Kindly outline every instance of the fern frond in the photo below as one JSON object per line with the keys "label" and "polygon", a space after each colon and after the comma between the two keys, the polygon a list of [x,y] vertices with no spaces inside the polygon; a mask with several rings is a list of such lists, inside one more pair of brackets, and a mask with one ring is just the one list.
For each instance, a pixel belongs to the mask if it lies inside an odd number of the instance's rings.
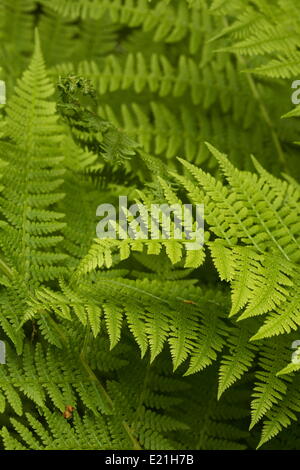
{"label": "fern frond", "polygon": [[[1,154],[6,154],[5,158],[8,164],[3,173],[3,181],[6,193],[1,196],[1,211],[7,222],[1,234],[1,245],[7,259],[19,272],[26,282],[31,280],[53,279],[64,272],[64,268],[59,266],[66,256],[62,253],[48,251],[49,247],[53,247],[62,239],[57,236],[53,238],[65,225],[60,220],[64,215],[53,210],[53,205],[64,196],[56,190],[61,186],[64,171],[61,165],[62,157],[59,148],[62,136],[55,111],[55,103],[47,100],[54,92],[52,84],[47,78],[39,44],[38,36],[35,50],[30,67],[19,82],[14,96],[7,106],[6,137],[10,139],[10,144],[2,140],[0,150]],[[14,244],[18,240],[18,249]]]}

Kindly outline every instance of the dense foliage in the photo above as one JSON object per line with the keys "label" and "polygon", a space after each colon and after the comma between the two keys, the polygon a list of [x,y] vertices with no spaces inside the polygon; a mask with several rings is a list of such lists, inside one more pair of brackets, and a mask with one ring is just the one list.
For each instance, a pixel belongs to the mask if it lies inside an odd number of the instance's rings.
{"label": "dense foliage", "polygon": [[[0,364],[0,405],[1,449],[299,449],[300,364],[292,360],[292,343],[300,338],[300,171],[298,139],[299,108],[291,104],[292,84],[300,75],[300,20],[297,0],[23,0],[0,0],[0,78],[6,82],[7,103],[0,108],[0,164],[1,184],[0,207],[0,338],[6,345],[6,364]],[[205,204],[205,242],[202,249],[188,250],[187,240],[96,239],[96,208],[104,202],[117,206],[119,196],[127,196],[129,203],[158,204]]]}

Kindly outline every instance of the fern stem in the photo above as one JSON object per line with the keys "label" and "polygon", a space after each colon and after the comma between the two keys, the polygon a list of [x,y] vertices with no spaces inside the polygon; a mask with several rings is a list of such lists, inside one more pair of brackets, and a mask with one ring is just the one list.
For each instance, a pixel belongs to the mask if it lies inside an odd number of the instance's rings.
{"label": "fern stem", "polygon": [[[104,396],[111,409],[112,411],[113,409],[113,402],[112,400],[103,386],[100,382],[98,378],[94,373],[88,364],[85,359],[84,354],[81,353],[79,357],[82,364],[90,378],[97,383],[98,389],[100,389],[102,396]],[[142,448],[140,444],[133,434],[131,427],[130,427],[126,421],[122,421],[122,424],[130,439],[133,445],[133,449],[136,450],[142,450]]]}
{"label": "fern stem", "polygon": [[[268,112],[266,107],[260,95],[259,91],[255,82],[249,72],[245,72],[247,80],[254,97],[257,101],[259,105],[261,112],[263,118],[270,129],[271,134],[274,145],[277,151],[280,162],[282,163],[286,170],[286,161],[284,153],[279,139],[275,131],[274,126]],[[241,56],[237,56],[238,62],[244,66],[246,66],[244,58]],[[224,16],[224,20],[225,28],[229,26],[226,18]]]}
{"label": "fern stem", "polygon": [[[101,383],[98,378],[90,367],[86,360],[85,355],[84,349],[78,356],[80,362],[91,380],[96,383],[99,390],[108,408],[113,412],[113,401]],[[126,421],[122,421],[123,426],[131,441],[133,445],[133,450],[143,450],[140,444],[133,434],[132,430]],[[49,317],[52,324],[59,334],[63,341],[66,346],[68,345],[68,341],[66,337],[61,330],[61,329],[54,320],[53,318]]]}
{"label": "fern stem", "polygon": [[[274,126],[267,110],[261,98],[258,88],[249,72],[245,72],[249,85],[254,97],[259,104],[262,116],[270,129],[271,134],[273,142],[278,154],[279,160],[283,165],[286,170],[286,161],[284,153],[279,139],[275,131]],[[244,59],[240,57],[239,60],[243,65],[245,64]]]}
{"label": "fern stem", "polygon": [[104,280],[104,282],[107,282],[115,284],[120,286],[123,287],[134,290],[135,291],[145,295],[156,299],[160,301],[169,305],[169,301],[161,297],[155,295],[143,289],[141,289],[137,287],[131,286],[127,284],[109,279],[110,280]]}
{"label": "fern stem", "polygon": [[146,392],[149,380],[149,375],[151,364],[152,363],[148,362],[146,368],[146,372],[144,378],[141,392],[139,397],[139,401],[136,410],[131,427],[134,430],[140,418],[140,415],[143,409],[143,405],[144,399],[146,395]]}
{"label": "fern stem", "polygon": [[[266,107],[261,97],[257,87],[250,73],[249,72],[245,72],[250,88],[254,97],[257,101],[259,105],[261,112],[263,118],[266,123],[270,129],[273,142],[278,154],[279,159],[283,166],[286,171],[286,161],[284,153],[282,149],[280,141],[274,129],[273,124]],[[239,63],[246,67],[245,61],[242,56],[236,56]],[[227,29],[228,27],[228,21],[224,16],[224,24]]]}
{"label": "fern stem", "polygon": [[13,279],[13,272],[11,268],[0,258],[0,271],[2,271],[9,279]]}

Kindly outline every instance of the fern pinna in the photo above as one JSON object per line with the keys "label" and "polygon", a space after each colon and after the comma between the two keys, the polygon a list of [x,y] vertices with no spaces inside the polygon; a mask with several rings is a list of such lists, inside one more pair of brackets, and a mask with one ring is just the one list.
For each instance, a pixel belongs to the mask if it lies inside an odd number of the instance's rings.
{"label": "fern pinna", "polygon": [[[299,74],[298,39],[300,30],[295,1],[237,0],[75,0],[3,0],[0,4],[0,79],[6,82],[7,104],[0,106],[0,273],[0,340],[5,342],[5,363],[0,365],[0,419],[1,449],[67,450],[256,449],[300,449],[297,425],[300,409],[299,381],[300,271],[300,207],[298,127],[296,118],[300,109],[290,109],[291,82]],[[137,237],[118,239],[96,237],[97,207],[104,202],[117,206],[120,195],[146,210],[157,204],[204,206],[203,246],[190,251],[188,237],[177,239]]]}

